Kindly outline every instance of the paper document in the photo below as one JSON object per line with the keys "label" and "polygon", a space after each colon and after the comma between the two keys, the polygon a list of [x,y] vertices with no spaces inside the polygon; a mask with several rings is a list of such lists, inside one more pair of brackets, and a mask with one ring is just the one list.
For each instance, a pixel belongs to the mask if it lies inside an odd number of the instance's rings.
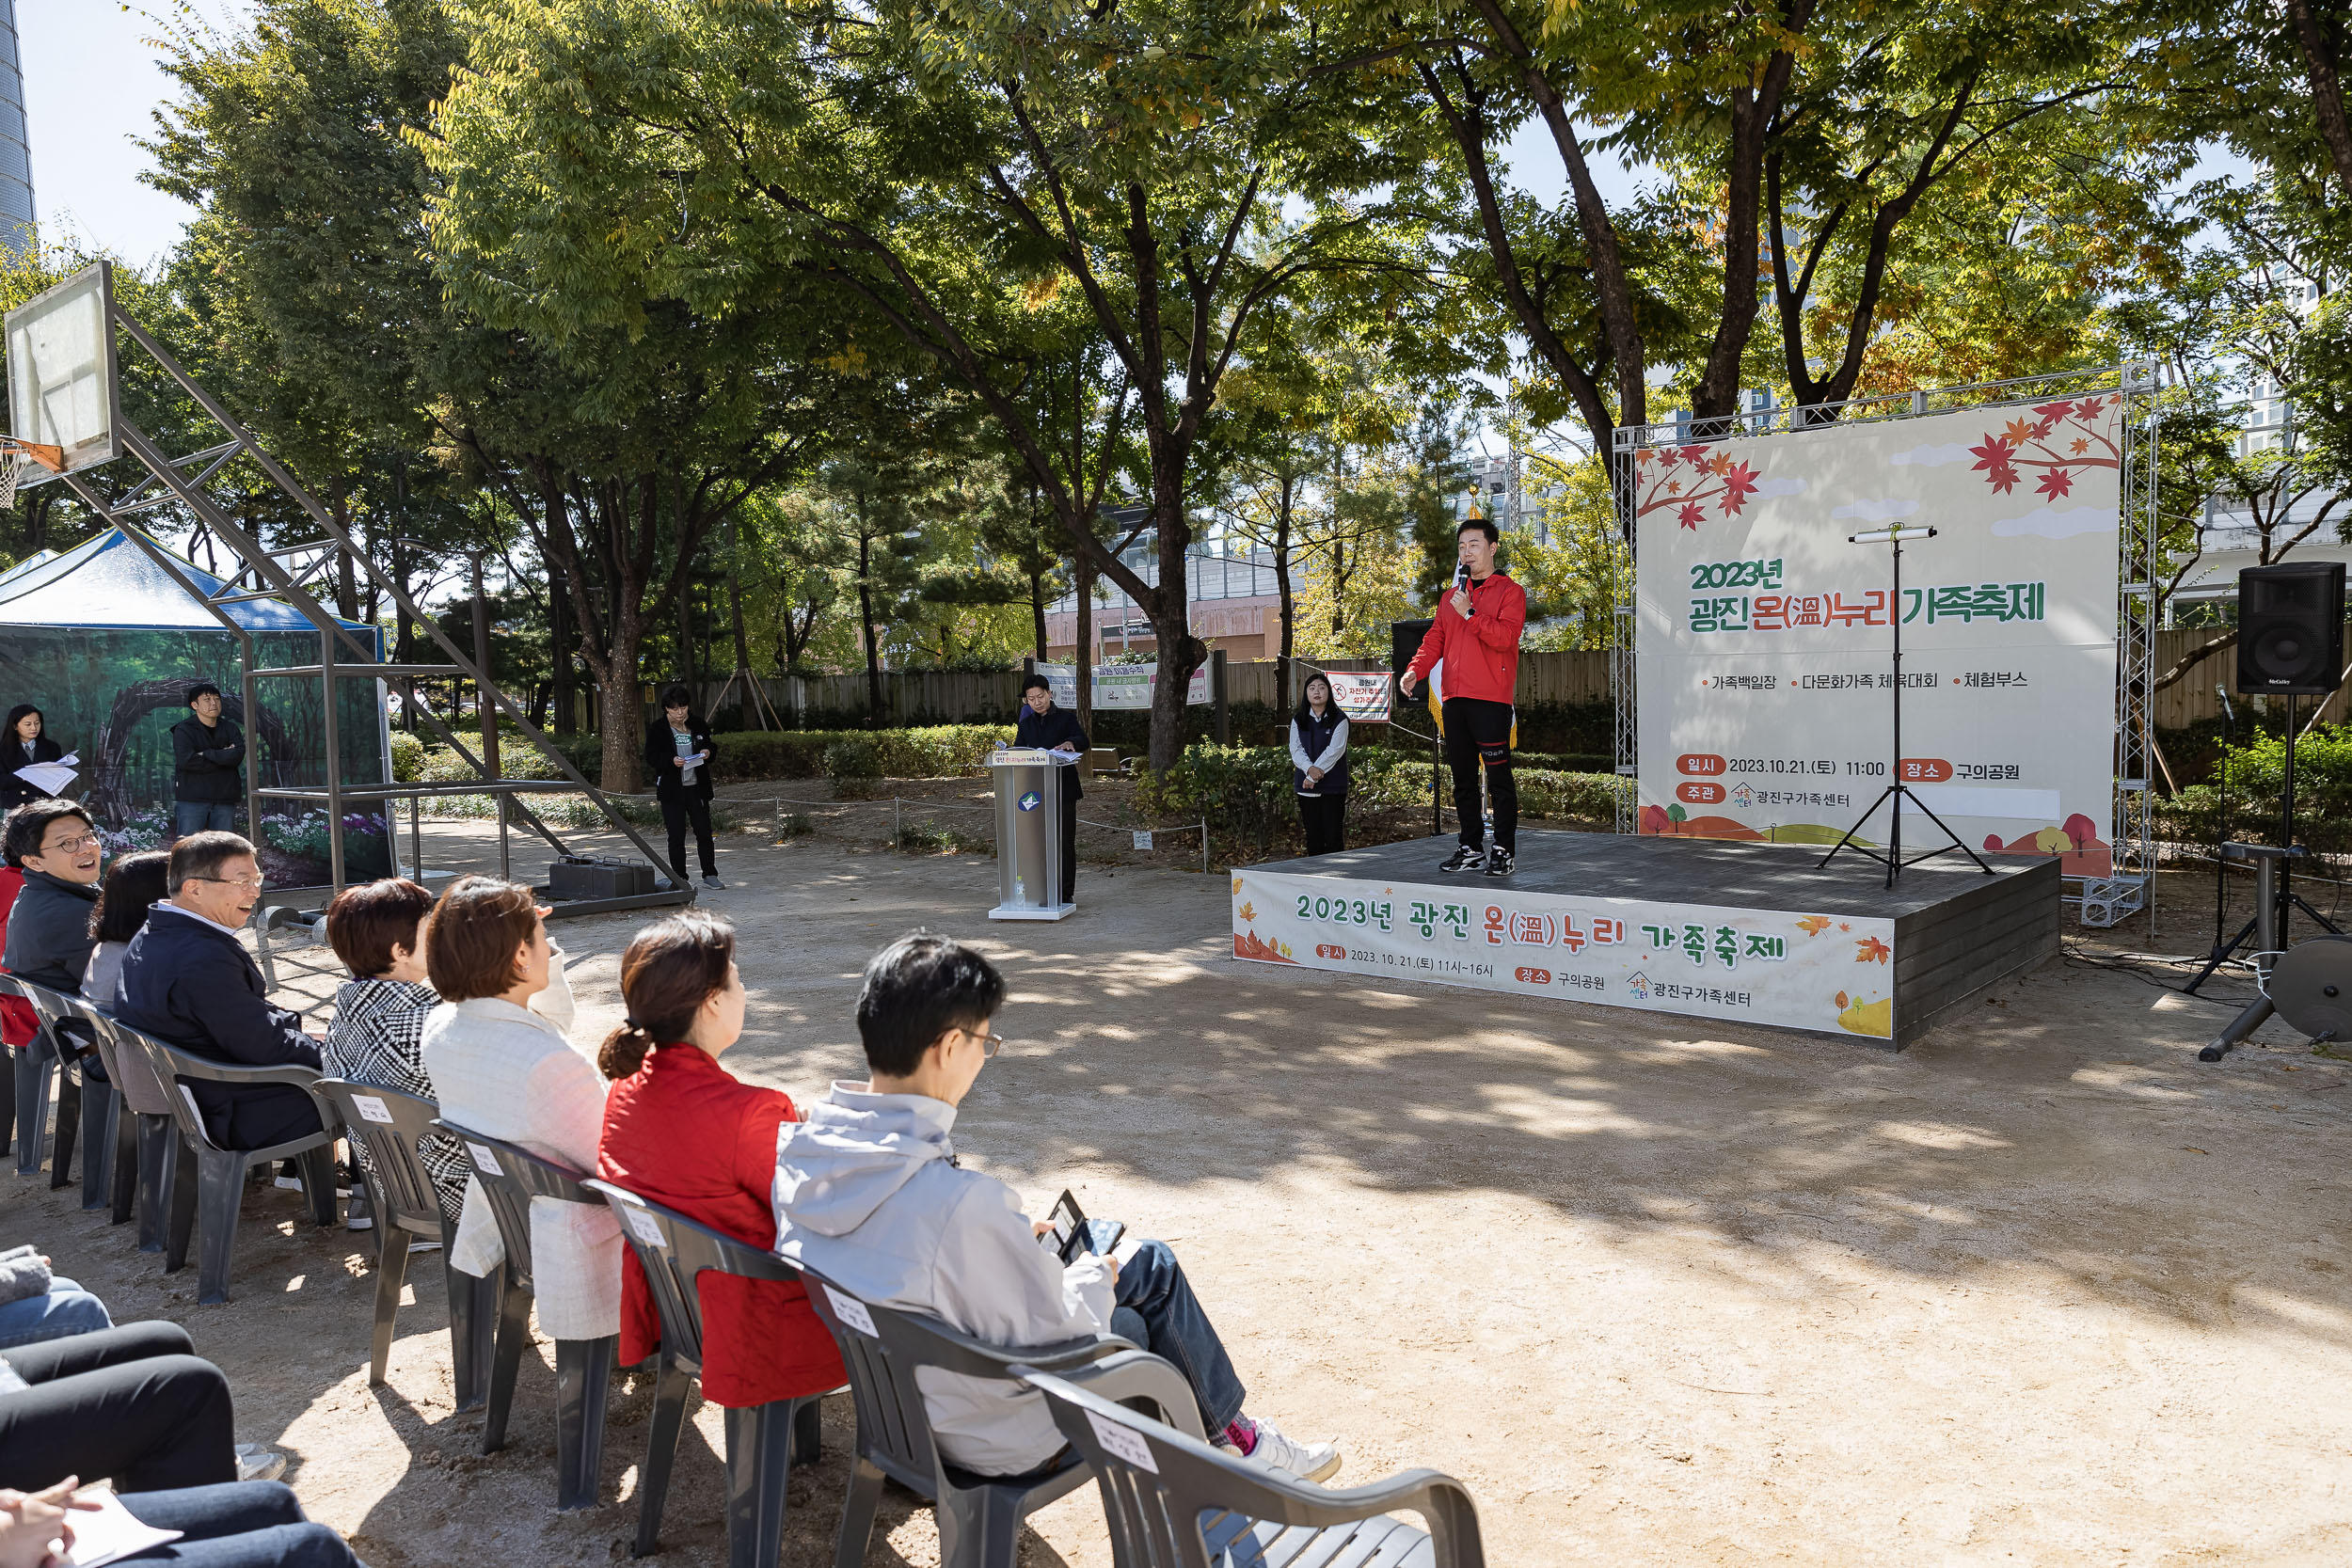
{"label": "paper document", "polygon": [[150,1528],[133,1515],[110,1488],[96,1486],[84,1488],[76,1494],[78,1499],[101,1503],[99,1511],[72,1510],[68,1518],[73,1536],[72,1546],[63,1558],[56,1560],[64,1568],[97,1568],[181,1538],[183,1531]]}
{"label": "paper document", "polygon": [[16,776],[47,794],[56,795],[79,783],[78,753],[70,753],[57,761],[31,764],[16,770]]}

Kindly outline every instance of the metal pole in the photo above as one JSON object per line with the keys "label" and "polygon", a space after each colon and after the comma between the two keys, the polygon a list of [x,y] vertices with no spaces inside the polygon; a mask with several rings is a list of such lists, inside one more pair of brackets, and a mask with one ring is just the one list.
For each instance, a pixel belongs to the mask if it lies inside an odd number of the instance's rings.
{"label": "metal pole", "polygon": [[342,813],[337,664],[335,645],[341,623],[332,629],[320,630],[322,689],[325,696],[324,739],[325,749],[325,780],[329,825],[328,834],[331,887],[339,895],[346,882],[344,849],[342,832]]}
{"label": "metal pole", "polygon": [[[483,738],[485,764],[494,786],[502,781],[497,714],[490,692],[495,680],[491,673],[488,610],[483,551],[471,552],[472,600],[471,616],[477,682],[477,715]],[[501,879],[511,879],[511,847],[508,831],[507,797],[494,788],[492,798],[497,819]]]}
{"label": "metal pole", "polygon": [[421,885],[424,879],[422,863],[420,799],[412,795],[409,799],[409,807],[412,851],[411,877]]}
{"label": "metal pole", "polygon": [[1210,870],[1210,859],[1208,831],[1208,817],[1204,815],[1200,827],[1202,843],[1202,870],[1205,875]]}
{"label": "metal pole", "polygon": [[1899,523],[1892,543],[1892,598],[1889,614],[1893,636],[1893,669],[1894,673],[1892,783],[1898,786],[1890,801],[1890,836],[1885,886],[1893,888],[1900,863],[1900,814],[1905,793],[1902,787],[1900,728],[1902,681],[1900,626],[1902,619],[1900,575],[1901,551]]}
{"label": "metal pole", "polygon": [[1230,705],[1228,699],[1228,662],[1226,650],[1216,649],[1211,652],[1211,673],[1214,728],[1216,743],[1221,746],[1231,745]]}

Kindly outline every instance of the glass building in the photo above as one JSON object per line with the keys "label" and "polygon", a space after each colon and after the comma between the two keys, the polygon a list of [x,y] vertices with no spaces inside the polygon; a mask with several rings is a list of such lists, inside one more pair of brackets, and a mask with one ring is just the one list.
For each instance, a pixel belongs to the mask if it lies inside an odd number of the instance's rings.
{"label": "glass building", "polygon": [[0,242],[21,256],[33,247],[35,215],[22,67],[20,63],[15,0],[0,0]]}

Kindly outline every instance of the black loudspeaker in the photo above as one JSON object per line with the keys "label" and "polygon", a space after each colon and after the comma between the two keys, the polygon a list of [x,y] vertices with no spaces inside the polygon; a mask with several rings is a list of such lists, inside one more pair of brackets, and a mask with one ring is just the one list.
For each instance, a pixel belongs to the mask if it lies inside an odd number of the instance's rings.
{"label": "black loudspeaker", "polygon": [[2345,601],[2345,563],[2338,562],[2279,564],[2246,568],[2239,573],[2237,685],[2241,692],[2324,696],[2335,690],[2343,681]]}
{"label": "black loudspeaker", "polygon": [[1391,676],[1395,677],[1403,674],[1419,650],[1422,641],[1434,623],[1430,618],[1391,622]]}

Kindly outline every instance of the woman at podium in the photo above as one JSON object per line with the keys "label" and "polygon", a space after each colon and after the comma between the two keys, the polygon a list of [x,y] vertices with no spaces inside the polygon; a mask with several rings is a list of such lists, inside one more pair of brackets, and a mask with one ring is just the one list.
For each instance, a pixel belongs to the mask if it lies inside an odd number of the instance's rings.
{"label": "woman at podium", "polygon": [[[1073,713],[1055,705],[1047,678],[1032,673],[1023,682],[1023,705],[1016,719],[1015,746],[1058,751],[1083,756],[1089,748],[1089,740]],[[1061,800],[1060,840],[1061,902],[1074,902],[1077,807],[1083,792],[1076,767],[1066,768]]]}

